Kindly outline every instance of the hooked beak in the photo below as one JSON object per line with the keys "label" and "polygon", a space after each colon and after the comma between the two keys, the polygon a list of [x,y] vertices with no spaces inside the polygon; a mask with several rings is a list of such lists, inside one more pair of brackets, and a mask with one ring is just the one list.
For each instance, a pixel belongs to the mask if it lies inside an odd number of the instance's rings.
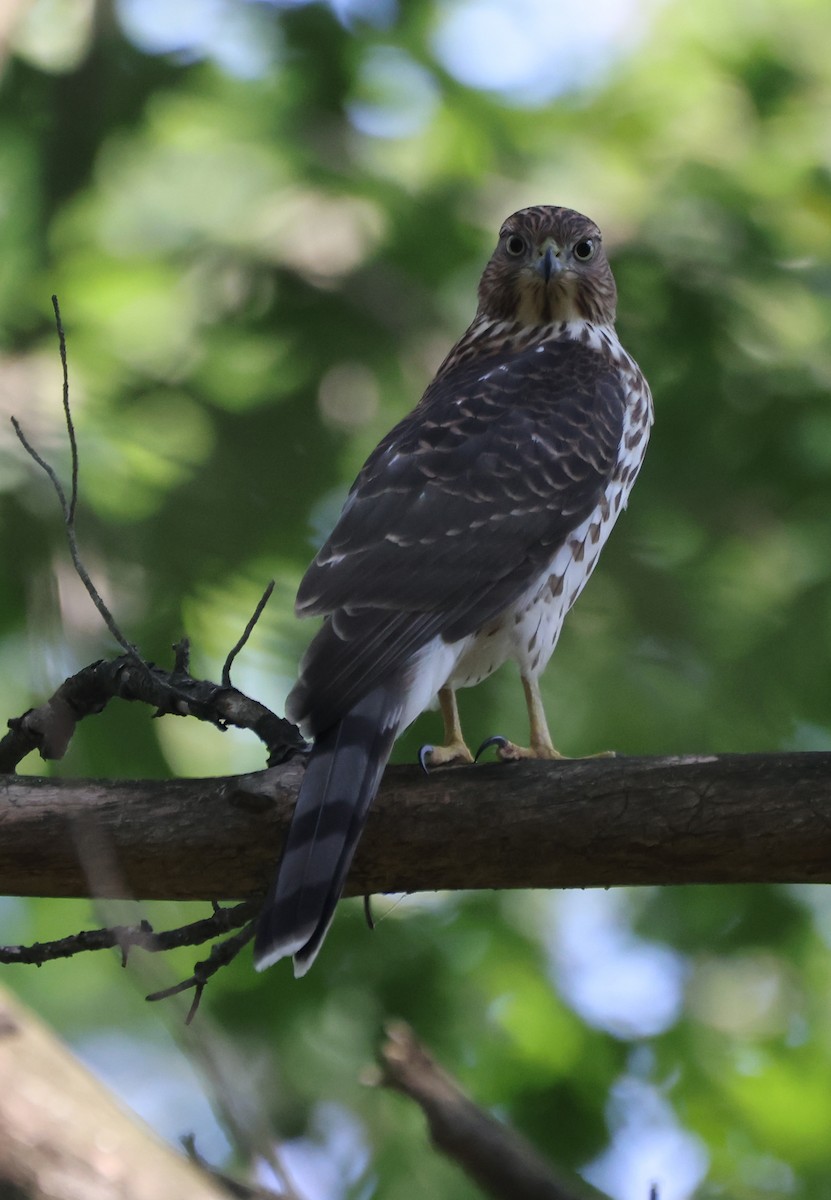
{"label": "hooked beak", "polygon": [[559,248],[551,241],[547,241],[540,249],[540,256],[536,265],[535,270],[547,284],[553,274],[558,274],[562,269],[562,264],[559,257]]}

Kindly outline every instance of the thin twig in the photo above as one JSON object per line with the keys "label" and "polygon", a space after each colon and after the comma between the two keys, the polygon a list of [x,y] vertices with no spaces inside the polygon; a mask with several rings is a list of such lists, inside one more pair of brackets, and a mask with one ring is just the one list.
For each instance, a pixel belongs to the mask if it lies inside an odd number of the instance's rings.
{"label": "thin twig", "polygon": [[222,683],[224,687],[231,688],[231,667],[235,659],[247,642],[274,590],[275,582],[273,578],[268,584],[244,630],[239,640],[229,653],[222,668]]}
{"label": "thin twig", "polygon": [[62,486],[54,470],[28,441],[16,417],[11,415],[10,421],[19,440],[30,457],[44,470],[51,482],[58,497],[62,510],[65,522],[69,521],[69,506]]}
{"label": "thin twig", "polygon": [[74,567],[95,606],[111,634],[119,645],[136,663],[147,667],[138,650],[123,634],[91,579],[81,560],[76,540],[74,524],[67,523],[67,539]]}
{"label": "thin twig", "polygon": [[190,977],[176,984],[147,995],[146,999],[151,1002],[165,999],[194,988],[194,998],[186,1018],[186,1024],[190,1024],[197,1012],[205,986],[210,978],[218,971],[233,960],[254,936],[256,922],[252,919],[243,929],[213,946],[207,959],[197,962]]}
{"label": "thin twig", "polygon": [[63,404],[71,455],[71,490],[69,502],[55,471],[33,447],[25,436],[16,417],[11,416],[11,422],[18,438],[26,451],[48,476],[58,497],[63,514],[69,551],[77,574],[110,633],[122,649],[137,663],[146,666],[136,647],[126,639],[92,581],[81,559],[76,537],[75,520],[78,492],[78,476],[79,472],[77,443],[69,398],[69,388],[66,343],[57,297],[53,295],[52,300],[55,313],[63,375]]}
{"label": "thin twig", "polygon": [[69,502],[53,468],[49,465],[27,440],[15,416],[10,418],[16,434],[24,448],[32,458],[46,473],[56,492],[63,512],[68,545],[74,568],[92,601],[114,639],[129,656],[142,666],[146,665],[135,646],[128,641],[121,631],[100,594],[93,583],[81,560],[76,538],[73,509],[75,497]]}
{"label": "thin twig", "polygon": [[[287,1194],[282,1185],[279,1193],[272,1190],[236,1179],[214,1167],[200,1154],[196,1147],[194,1134],[190,1133],[182,1136],[180,1140],[188,1158],[209,1176],[224,1187],[230,1196],[242,1200],[284,1200]],[[298,1200],[297,1193],[292,1193]]]}
{"label": "thin twig", "polygon": [[69,401],[69,388],[68,365],[65,333],[62,322],[58,297],[53,294],[52,303],[55,315],[56,325],[59,341],[59,349],[62,367],[63,387],[63,405],[71,454],[71,496],[66,520],[70,524],[74,523],[78,494],[78,482],[79,460],[76,436]]}
{"label": "thin twig", "polygon": [[258,901],[244,901],[230,908],[214,907],[213,915],[174,929],[156,932],[145,919],[133,926],[118,926],[82,931],[58,940],[25,946],[0,946],[0,963],[7,964],[15,963],[39,966],[46,962],[75,956],[80,953],[120,947],[124,963],[132,947],[138,947],[150,953],[160,953],[183,946],[201,945],[220,934],[239,928],[250,921],[259,908]]}

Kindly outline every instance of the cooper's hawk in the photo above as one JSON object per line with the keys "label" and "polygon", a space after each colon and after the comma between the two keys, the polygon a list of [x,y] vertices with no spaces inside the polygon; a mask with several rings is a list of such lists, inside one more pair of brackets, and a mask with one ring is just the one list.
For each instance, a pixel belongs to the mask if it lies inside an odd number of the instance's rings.
{"label": "cooper's hawk", "polygon": [[445,745],[428,749],[430,764],[472,760],[459,726],[454,689],[479,683],[509,658],[518,662],[530,717],[529,749],[501,740],[501,756],[555,758],[537,683],[557,642],[566,614],[580,593],[627,498],[643,460],[652,419],[650,389],[636,364],[621,346],[614,329],[616,289],[597,226],[570,209],[538,205],[508,217],[479,286],[479,306],[472,324],[450,352],[419,403],[378,445],[356,479],[336,526],[305,575],[296,602],[297,614],[326,617],[303,660],[300,676],[288,700],[288,713],[314,741],[281,862],[256,932],[255,959],[260,969],[293,954],[295,974],[304,974],[316,957],[343,888],[368,811],[395,739],[438,696],[445,723]]}

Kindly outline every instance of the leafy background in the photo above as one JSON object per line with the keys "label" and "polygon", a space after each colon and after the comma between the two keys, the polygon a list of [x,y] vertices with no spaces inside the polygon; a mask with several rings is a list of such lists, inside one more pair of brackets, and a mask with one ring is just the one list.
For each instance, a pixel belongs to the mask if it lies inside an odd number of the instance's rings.
{"label": "leafy background", "polygon": [[[6,0],[0,19],[0,405],[65,472],[59,372],[49,295],[59,293],[68,332],[73,404],[82,449],[82,552],[132,640],[160,662],[183,631],[194,640],[194,670],[214,678],[270,576],[277,593],[236,671],[237,684],[279,710],[310,629],[292,618],[293,590],[366,453],[416,398],[473,311],[475,285],[503,216],[526,203],[561,202],[587,212],[603,226],[621,291],[619,330],[651,381],[658,405],[654,440],[631,505],[565,632],[544,684],[553,731],[565,752],[666,753],[828,748],[831,732],[828,662],[831,637],[831,350],[831,10],[824,1],[598,0],[582,6],[531,0],[332,0],[328,2]],[[7,981],[56,1026],[92,1067],[171,1140],[191,1130],[207,1158],[241,1165],[234,1124],[278,1149],[303,1199],[475,1195],[456,1170],[427,1151],[422,1118],[403,1101],[359,1085],[387,1017],[404,1016],[478,1099],[526,1131],[549,1156],[624,1200],[700,1198],[831,1197],[831,903],[819,886],[383,898],[374,936],[347,902],[315,970],[299,985],[280,969],[259,977],[241,960],[212,983],[193,1033],[185,1040],[178,1009],[145,1006],[142,994],[190,970],[192,955],[123,970],[108,957],[6,971]],[[67,673],[113,650],[69,568],[55,499],[4,423],[0,428],[0,709],[11,717],[48,694]],[[257,743],[122,707],[84,724],[59,772],[75,776],[199,774],[257,768]],[[86,903],[0,901],[4,942],[55,937],[98,920]],[[525,732],[517,682],[509,669],[461,699],[471,737]],[[436,733],[429,715],[397,747],[403,759]],[[150,917],[170,924],[193,910],[148,905]]]}

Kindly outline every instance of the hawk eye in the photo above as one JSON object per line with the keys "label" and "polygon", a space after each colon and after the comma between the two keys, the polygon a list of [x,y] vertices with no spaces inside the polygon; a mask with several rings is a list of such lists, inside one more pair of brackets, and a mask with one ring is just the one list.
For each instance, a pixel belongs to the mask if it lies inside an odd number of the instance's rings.
{"label": "hawk eye", "polygon": [[574,256],[578,261],[585,262],[589,261],[593,257],[595,250],[595,243],[590,239],[584,239],[575,244],[573,251]]}
{"label": "hawk eye", "polygon": [[520,236],[516,234],[512,234],[507,239],[505,244],[507,252],[512,256],[517,257],[523,254],[526,249],[526,244],[524,239]]}

